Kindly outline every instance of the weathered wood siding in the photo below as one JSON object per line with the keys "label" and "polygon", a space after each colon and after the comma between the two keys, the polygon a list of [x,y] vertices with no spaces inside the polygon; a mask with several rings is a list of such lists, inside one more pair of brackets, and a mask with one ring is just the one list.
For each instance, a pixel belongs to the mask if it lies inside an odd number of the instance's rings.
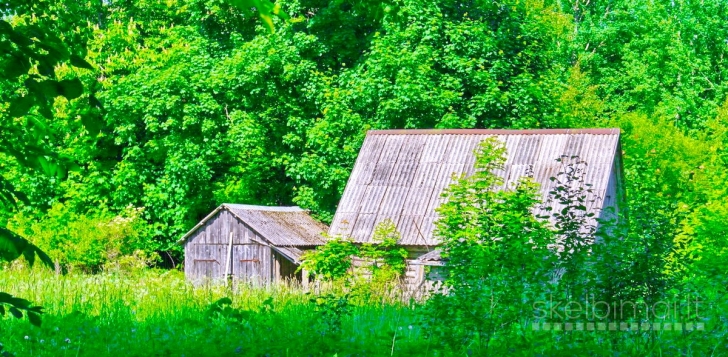
{"label": "weathered wood siding", "polygon": [[256,283],[264,283],[282,280],[286,278],[295,278],[296,265],[280,254],[274,251],[266,244],[266,240],[239,219],[226,210],[221,210],[189,237],[185,244],[185,274],[188,279],[197,282],[207,280],[225,280],[230,236],[232,231],[232,255],[230,263],[232,276],[237,279],[249,281]]}
{"label": "weathered wood siding", "polygon": [[273,260],[275,265],[274,270],[278,272],[275,277],[276,281],[281,282],[288,280],[293,280],[302,281],[302,272],[296,272],[299,266],[295,264],[277,252],[273,251]]}

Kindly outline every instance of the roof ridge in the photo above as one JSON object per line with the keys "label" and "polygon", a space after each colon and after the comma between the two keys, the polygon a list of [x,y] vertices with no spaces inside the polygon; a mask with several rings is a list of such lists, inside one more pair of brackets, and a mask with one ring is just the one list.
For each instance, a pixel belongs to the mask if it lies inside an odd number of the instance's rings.
{"label": "roof ridge", "polygon": [[467,135],[557,135],[580,134],[605,135],[620,135],[620,128],[586,128],[584,129],[525,129],[521,130],[517,129],[399,129],[371,130],[367,131],[367,135],[421,135],[425,134],[434,135],[440,134]]}
{"label": "roof ridge", "polygon": [[222,206],[230,209],[249,210],[262,211],[285,212],[304,212],[306,211],[297,206],[269,206],[255,205],[241,204],[223,203]]}

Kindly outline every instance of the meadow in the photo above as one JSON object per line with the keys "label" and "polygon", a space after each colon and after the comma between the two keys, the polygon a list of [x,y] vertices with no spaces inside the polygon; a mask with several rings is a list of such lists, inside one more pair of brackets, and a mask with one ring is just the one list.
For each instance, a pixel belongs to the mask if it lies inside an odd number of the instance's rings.
{"label": "meadow", "polygon": [[[105,273],[96,275],[73,274],[58,276],[50,272],[0,271],[0,287],[11,294],[25,297],[46,309],[40,329],[24,320],[0,319],[0,339],[6,350],[20,356],[288,356],[313,355],[317,356],[350,355],[427,355],[427,343],[415,321],[414,310],[394,301],[351,307],[349,311],[341,316],[340,327],[333,326],[310,295],[296,287],[283,285],[260,288],[238,285],[231,291],[221,284],[210,284],[196,287],[186,282],[183,275],[176,271],[144,271],[132,274]],[[227,309],[214,314],[209,311],[215,301],[228,297],[232,303]]]}
{"label": "meadow", "polygon": [[[412,0],[285,0],[176,0],[96,1],[30,0],[0,2],[0,239],[0,297],[6,292],[45,308],[39,328],[0,299],[0,356],[504,356],[728,356],[728,97],[728,3],[724,0],[628,0],[590,1],[514,0],[434,1]],[[231,291],[220,285],[191,286],[179,271],[159,268],[177,266],[183,259],[179,238],[222,202],[301,207],[325,224],[331,223],[367,133],[371,129],[521,129],[620,128],[627,225],[602,245],[581,244],[595,239],[565,219],[558,234],[576,248],[566,256],[548,249],[557,237],[532,220],[527,189],[496,194],[474,180],[460,189],[463,199],[442,212],[443,249],[449,256],[451,296],[423,301],[396,298],[396,293],[337,283],[313,294],[288,285],[253,288],[240,284]],[[573,331],[533,330],[534,302],[553,293],[562,301],[586,302],[591,293],[611,302],[671,302],[683,308],[697,295],[704,303],[701,313],[686,311],[678,321],[705,324],[702,331]],[[68,269],[70,274],[57,275],[50,269],[9,266],[33,257]],[[610,320],[628,324],[656,322],[636,312]],[[326,267],[352,253],[333,250],[330,257],[312,261]],[[584,209],[572,191],[571,212],[551,212],[565,218]],[[555,287],[554,267],[567,272]],[[249,3],[267,4],[251,14]],[[494,313],[492,296],[498,296],[499,307]],[[500,214],[485,213],[481,207],[491,207]]]}
{"label": "meadow", "polygon": [[[428,321],[422,317],[423,304],[396,298],[369,297],[366,301],[338,293],[332,288],[322,290],[315,294],[304,292],[299,285],[280,285],[256,287],[239,284],[232,291],[220,284],[192,286],[179,271],[149,270],[134,272],[106,272],[94,275],[82,274],[57,275],[47,270],[11,269],[0,271],[0,289],[27,298],[45,308],[41,327],[32,326],[26,319],[0,318],[0,341],[5,351],[17,356],[337,356],[433,356],[508,355],[541,356],[576,355],[613,356],[617,355],[640,356],[646,355],[725,356],[727,352],[722,347],[725,332],[719,330],[649,333],[645,332],[583,331],[534,331],[527,329],[532,321],[524,319],[520,333],[503,331],[485,346],[473,342],[455,347],[427,333]],[[214,304],[229,297],[231,304]],[[454,330],[460,326],[448,326]]]}

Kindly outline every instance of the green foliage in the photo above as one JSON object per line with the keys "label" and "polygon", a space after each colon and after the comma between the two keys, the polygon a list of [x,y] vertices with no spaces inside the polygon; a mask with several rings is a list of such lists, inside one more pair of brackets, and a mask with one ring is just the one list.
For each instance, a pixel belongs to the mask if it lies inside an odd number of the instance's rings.
{"label": "green foliage", "polygon": [[[573,2],[527,0],[469,1],[347,1],[296,0],[279,4],[265,1],[169,0],[71,2],[10,0],[0,4],[0,176],[0,222],[11,221],[18,234],[0,230],[0,253],[4,259],[48,260],[34,247],[46,248],[52,257],[93,271],[102,266],[139,266],[155,250],[181,255],[175,241],[214,207],[226,201],[273,205],[299,204],[325,222],[331,219],[367,129],[394,128],[502,128],[621,127],[627,211],[591,251],[584,242],[589,237],[576,229],[589,189],[559,192],[570,205],[556,229],[568,240],[558,265],[565,273],[559,293],[572,296],[587,288],[606,297],[654,300],[676,292],[704,293],[715,316],[725,316],[727,190],[726,49],[728,7],[720,0]],[[500,194],[483,189],[492,180],[482,176],[458,181],[480,193],[453,191],[463,207],[445,207],[450,227],[465,240],[453,246],[454,257],[470,255],[481,265],[499,268],[490,279],[466,269],[462,276],[491,283],[476,287],[502,301],[514,296],[548,263],[536,260],[543,244],[540,225],[526,216],[533,184],[525,182]],[[625,352],[635,354],[719,354],[726,336],[707,332],[704,337],[669,338],[666,347],[656,345],[657,336],[562,338],[555,346],[546,336],[522,338],[525,354],[571,354]],[[318,263],[329,279],[346,277],[351,254],[370,255],[368,268],[391,281],[389,272],[399,271],[404,253],[394,245],[394,233],[382,230],[388,241],[358,248],[342,240]],[[479,319],[490,322],[456,338],[485,337],[500,322],[520,315],[512,311],[464,318],[470,325]],[[128,206],[142,209],[109,237],[100,227],[118,217],[130,217]],[[474,245],[483,234],[517,236],[513,244]],[[476,220],[481,206],[469,203],[488,198],[486,207],[508,212]],[[387,328],[379,332],[383,340],[395,341],[402,335]],[[527,229],[539,238],[530,243],[519,231]],[[531,244],[539,247],[534,254],[525,254]],[[341,315],[342,327],[347,326],[349,315]],[[14,345],[12,351],[36,352]],[[489,314],[486,301],[477,307]],[[376,354],[397,353],[394,348]]]}
{"label": "green foliage", "polygon": [[143,267],[145,262],[151,263],[152,259],[140,251],[149,249],[143,235],[144,223],[140,220],[141,210],[131,208],[118,215],[106,213],[82,214],[71,211],[67,206],[56,204],[42,217],[34,217],[22,212],[15,215],[9,222],[9,228],[32,239],[35,243],[51,257],[43,255],[45,262],[52,267],[55,262],[64,268],[77,269],[92,272],[104,268],[120,267],[133,268],[134,260],[141,260]]}
{"label": "green foliage", "polygon": [[319,328],[323,334],[332,334],[335,336],[340,336],[342,329],[342,318],[343,318],[351,314],[352,305],[350,301],[351,297],[347,294],[333,293],[327,293],[323,294],[319,294],[310,300],[315,303],[315,311],[320,314]]}
{"label": "green foliage", "polygon": [[[328,238],[325,244],[305,254],[300,268],[308,271],[309,275],[331,281],[344,280],[355,285],[359,284],[370,287],[396,282],[403,275],[406,268],[407,250],[397,244],[401,237],[394,224],[390,219],[379,223],[375,228],[371,243],[358,244],[341,237]],[[354,264],[353,259],[360,259],[359,264]]]}
{"label": "green foliage", "polygon": [[[23,256],[30,267],[34,265],[36,256],[40,259],[43,264],[47,266],[53,266],[50,257],[36,246],[24,238],[11,231],[0,226],[0,264],[11,262]],[[41,322],[40,316],[43,312],[43,308],[39,306],[33,306],[30,301],[21,298],[15,297],[7,293],[0,291],[0,317],[5,317],[7,312],[15,318],[21,319],[25,315],[33,325],[40,326]],[[8,356],[9,352],[4,352],[0,349],[3,354]]]}
{"label": "green foliage", "polygon": [[255,314],[274,314],[273,298],[269,297],[263,301],[259,308],[253,311],[235,307],[231,298],[227,297],[223,297],[210,304],[205,314],[209,320],[223,324],[235,323],[238,324],[246,324],[251,320]]}
{"label": "green foliage", "polygon": [[389,219],[387,219],[377,225],[374,230],[371,243],[366,243],[362,244],[357,254],[360,257],[368,261],[366,268],[375,280],[395,280],[403,275],[406,268],[406,261],[408,254],[405,248],[397,244],[401,237],[400,233],[396,229],[395,224]]}
{"label": "green foliage", "polygon": [[536,183],[527,178],[520,181],[513,187],[502,188],[504,181],[495,172],[503,167],[505,160],[505,147],[496,138],[484,140],[476,154],[476,172],[468,177],[461,176],[443,194],[448,200],[437,209],[440,217],[436,224],[436,235],[442,240],[442,257],[447,260],[447,277],[444,283],[445,294],[434,296],[430,303],[430,325],[432,331],[452,346],[460,346],[473,340],[478,342],[478,348],[486,348],[495,333],[528,316],[532,310],[531,302],[536,300],[546,290],[537,288],[548,282],[553,260],[549,245],[555,243],[555,236],[543,221],[534,217],[532,213],[539,203]]}
{"label": "green foliage", "polygon": [[348,275],[352,266],[352,257],[360,252],[357,246],[351,242],[340,237],[334,237],[327,240],[326,244],[317,248],[316,250],[308,252],[304,255],[300,268],[305,270],[312,276],[318,276],[327,280],[335,280],[343,278]]}
{"label": "green foliage", "polygon": [[40,314],[42,314],[42,307],[38,306],[32,306],[28,300],[18,298],[6,293],[0,292],[0,317],[4,317],[8,313],[14,317],[20,319],[24,316],[23,310],[31,323],[36,326],[40,326],[41,324]]}

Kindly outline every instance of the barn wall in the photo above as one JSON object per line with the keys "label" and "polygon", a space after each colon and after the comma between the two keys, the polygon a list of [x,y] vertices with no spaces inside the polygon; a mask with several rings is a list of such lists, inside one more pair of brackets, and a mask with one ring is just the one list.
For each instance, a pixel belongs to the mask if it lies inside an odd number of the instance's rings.
{"label": "barn wall", "polygon": [[185,244],[185,274],[188,279],[197,282],[208,280],[221,280],[225,278],[225,268],[231,230],[233,234],[232,249],[232,275],[237,279],[246,280],[257,283],[263,283],[280,280],[281,276],[294,276],[297,266],[284,257],[272,250],[269,246],[261,244],[267,241],[239,219],[226,210],[221,210],[189,237]]}
{"label": "barn wall", "polygon": [[610,173],[607,187],[605,191],[605,195],[601,212],[600,211],[599,219],[605,221],[613,221],[616,223],[619,219],[619,215],[626,213],[625,201],[622,171],[621,155],[616,154],[615,157],[612,168]]}
{"label": "barn wall", "polygon": [[274,251],[273,254],[274,278],[273,276],[274,281],[279,282],[284,282],[290,280],[296,280],[301,281],[302,276],[301,272],[296,272],[298,265],[292,262],[288,259],[282,255]]}
{"label": "barn wall", "polygon": [[223,210],[211,218],[195,232],[190,236],[185,244],[185,274],[187,278],[194,281],[223,279],[226,261],[227,251],[227,240],[221,237],[229,230],[223,229],[230,224],[226,221],[232,218],[229,213]]}

